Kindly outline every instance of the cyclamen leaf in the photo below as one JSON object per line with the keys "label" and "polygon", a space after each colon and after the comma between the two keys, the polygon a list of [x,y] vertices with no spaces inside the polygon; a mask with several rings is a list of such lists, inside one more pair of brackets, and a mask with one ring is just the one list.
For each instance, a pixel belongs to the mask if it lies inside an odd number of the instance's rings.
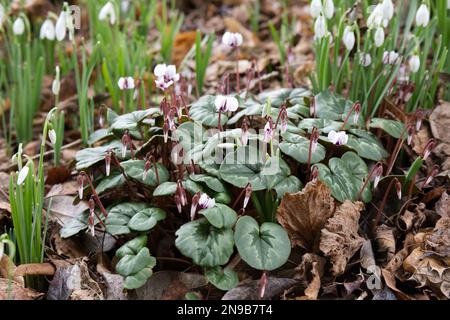
{"label": "cyclamen leaf", "polygon": [[89,148],[83,149],[77,152],[76,157],[77,162],[76,167],[77,170],[81,170],[86,169],[104,160],[108,150],[111,150],[118,154],[122,145],[119,140],[115,140],[110,143],[104,145],[100,147]]}
{"label": "cyclamen leaf", "polygon": [[226,291],[230,290],[237,286],[239,282],[238,276],[236,272],[230,269],[226,268],[223,269],[219,266],[206,270],[205,274],[209,282],[210,282],[216,287],[221,290]]}
{"label": "cyclamen leaf", "polygon": [[113,120],[110,126],[112,130],[117,130],[121,131],[126,130],[134,130],[138,128],[139,123],[149,116],[157,115],[161,114],[159,108],[151,108],[146,110],[141,110],[133,112],[118,116]]}
{"label": "cyclamen leaf", "polygon": [[217,203],[214,207],[200,210],[198,214],[205,216],[209,223],[215,227],[220,229],[221,228],[232,228],[237,220],[237,215],[235,211],[229,207],[223,204]]}
{"label": "cyclamen leaf", "polygon": [[224,185],[218,178],[209,176],[204,174],[191,174],[189,178],[193,181],[196,182],[200,182],[204,183],[212,190],[216,192],[225,192],[226,190],[225,186]]}
{"label": "cyclamen leaf", "polygon": [[[290,156],[299,162],[304,164],[308,164],[308,157],[310,146],[310,140],[302,136],[289,133],[285,133],[283,136],[284,140],[279,145],[281,151],[285,154]],[[324,147],[320,144],[318,144],[315,152],[311,154],[311,164],[316,163],[322,161],[325,157],[326,151]]]}
{"label": "cyclamen leaf", "polygon": [[[207,126],[214,127],[218,127],[218,117],[219,113],[216,111],[215,102],[215,96],[209,95],[205,95],[207,96],[203,96],[198,100],[192,104],[189,110],[190,117],[194,120],[199,122]],[[221,124],[222,126],[226,124],[228,120],[228,116],[223,112],[221,115]]]}
{"label": "cyclamen leaf", "polygon": [[102,179],[98,184],[96,187],[96,191],[99,195],[100,194],[107,190],[119,187],[125,184],[126,180],[122,174],[118,172],[113,172],[110,176],[102,178]]}
{"label": "cyclamen leaf", "polygon": [[380,118],[372,118],[370,124],[370,128],[378,128],[383,130],[393,137],[397,139],[400,138],[405,129],[405,124],[399,121],[398,121]]}
{"label": "cyclamen leaf", "polygon": [[[121,163],[121,165],[128,176],[141,182],[145,184],[153,187],[158,185],[158,181],[156,175],[155,169],[153,165],[151,167],[148,171],[145,180],[144,179],[145,160],[129,160]],[[157,163],[156,166],[158,170],[159,183],[166,182],[169,178],[169,174],[167,170],[163,164]]]}

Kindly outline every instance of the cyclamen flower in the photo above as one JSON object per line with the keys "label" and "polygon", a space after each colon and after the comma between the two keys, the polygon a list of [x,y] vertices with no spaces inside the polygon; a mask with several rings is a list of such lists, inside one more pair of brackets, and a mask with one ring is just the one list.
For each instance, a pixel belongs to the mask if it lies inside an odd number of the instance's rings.
{"label": "cyclamen flower", "polygon": [[116,14],[114,6],[111,2],[108,2],[102,7],[99,13],[98,19],[101,21],[104,21],[108,19],[111,25],[114,25],[116,21]]}
{"label": "cyclamen flower", "polygon": [[374,188],[378,188],[377,187],[381,178],[383,174],[383,167],[381,163],[378,163],[376,167],[373,172]]}
{"label": "cyclamen flower", "polygon": [[252,192],[252,187],[250,183],[246,186],[245,191],[245,195],[243,203],[243,209],[246,209],[247,206],[251,196]]}
{"label": "cyclamen flower", "polygon": [[370,66],[371,62],[371,58],[370,54],[366,53],[368,54],[361,53],[360,56],[360,63],[363,67],[367,67]]}
{"label": "cyclamen flower", "polygon": [[345,131],[341,131],[337,132],[333,130],[331,131],[330,131],[328,135],[328,139],[334,144],[338,146],[341,146],[347,144],[348,140],[348,136]]}
{"label": "cyclamen flower", "polygon": [[387,52],[389,51],[385,51],[383,55],[383,63],[386,64],[391,64],[389,65],[397,64],[399,61],[399,55],[397,52],[393,51]]}
{"label": "cyclamen flower", "polygon": [[316,20],[314,25],[315,39],[318,40],[326,36],[328,32],[327,29],[325,17],[322,15],[320,15]]}
{"label": "cyclamen flower", "polygon": [[396,180],[396,192],[399,200],[403,199],[402,198],[402,186],[400,182],[401,181]]}
{"label": "cyclamen flower", "polygon": [[235,97],[231,96],[226,96],[220,95],[215,98],[215,102],[216,111],[219,112],[233,112],[237,110],[239,106],[239,102],[238,101]]}
{"label": "cyclamen flower", "polygon": [[243,38],[241,34],[239,33],[225,32],[225,33],[222,38],[222,43],[230,48],[236,48],[242,45],[243,41]]}
{"label": "cyclamen flower", "polygon": [[122,90],[130,90],[135,89],[135,83],[134,78],[130,77],[121,77],[118,82],[118,87]]}
{"label": "cyclamen flower", "polygon": [[79,174],[77,178],[78,188],[79,199],[82,200],[83,198],[84,182],[85,177],[81,174]]}
{"label": "cyclamen flower", "polygon": [[180,75],[176,73],[176,69],[175,65],[158,64],[155,68],[154,70],[154,74],[157,79],[155,83],[157,87],[163,90],[165,90],[180,79]]}
{"label": "cyclamen flower", "polygon": [[383,44],[385,39],[385,35],[384,31],[382,27],[377,27],[374,34],[374,42],[376,47],[381,47]]}
{"label": "cyclamen flower", "polygon": [[351,27],[347,26],[346,26],[344,30],[343,39],[344,44],[347,50],[350,51],[352,50],[355,44],[355,35]]}
{"label": "cyclamen flower", "polygon": [[40,31],[40,39],[46,39],[50,41],[56,40],[55,39],[56,35],[55,31],[55,27],[53,23],[50,19],[46,19],[42,25]]}
{"label": "cyclamen flower", "polygon": [[50,141],[52,145],[55,145],[57,140],[57,138],[56,131],[54,129],[50,129],[52,130],[49,130],[48,135]]}
{"label": "cyclamen flower", "polygon": [[426,4],[422,4],[419,8],[416,14],[415,20],[418,27],[419,26],[426,27],[428,24],[430,20],[430,12]]}
{"label": "cyclamen flower", "polygon": [[22,35],[25,31],[25,24],[23,18],[19,17],[14,21],[13,28],[13,33],[17,36],[18,36]]}
{"label": "cyclamen flower", "polygon": [[412,73],[417,73],[420,67],[420,58],[416,55],[412,55],[414,56],[411,56],[408,62],[409,64],[409,68]]}
{"label": "cyclamen flower", "polygon": [[30,166],[26,165],[20,170],[18,177],[17,182],[18,185],[22,185],[26,179],[29,173],[29,167]]}
{"label": "cyclamen flower", "polygon": [[273,123],[272,118],[269,118],[269,119],[264,128],[264,142],[267,143],[273,138]]}
{"label": "cyclamen flower", "polygon": [[[105,171],[107,178],[110,174],[111,168],[111,161],[112,159],[111,154],[109,151],[105,156]],[[145,181],[145,178],[144,179]]]}
{"label": "cyclamen flower", "polygon": [[211,208],[215,206],[215,200],[214,198],[210,198],[207,194],[203,193],[202,195],[201,193],[199,200],[198,199],[198,204],[199,208],[204,209]]}
{"label": "cyclamen flower", "polygon": [[91,196],[91,199],[89,201],[89,220],[88,218],[89,229],[91,233],[92,236],[95,237],[95,202],[93,198]]}

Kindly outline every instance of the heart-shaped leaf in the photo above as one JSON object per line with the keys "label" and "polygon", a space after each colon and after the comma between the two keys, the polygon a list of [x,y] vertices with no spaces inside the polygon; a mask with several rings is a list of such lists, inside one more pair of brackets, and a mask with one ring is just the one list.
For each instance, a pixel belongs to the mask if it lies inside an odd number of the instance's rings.
{"label": "heart-shaped leaf", "polygon": [[[202,96],[199,100],[192,104],[189,110],[190,117],[194,120],[199,122],[206,126],[213,127],[218,127],[218,113],[215,106],[215,96],[209,95],[205,95],[207,96]],[[222,126],[226,124],[228,120],[228,117],[226,113],[221,113],[221,124]]]}
{"label": "heart-shaped leaf", "polygon": [[[343,121],[348,117],[348,118],[348,122],[353,124],[353,117],[355,113],[353,110],[349,118],[348,115],[353,106],[353,102],[337,94],[333,93],[329,91],[325,91],[320,93],[315,97],[316,113],[316,117],[323,119]],[[362,116],[359,117],[357,125],[363,127],[365,122]]]}
{"label": "heart-shaped leaf", "polygon": [[[340,158],[334,158],[330,159],[328,167],[323,164],[316,164],[319,171],[319,179],[327,185],[332,192],[333,197],[343,203],[345,200],[356,201],[364,182],[362,181],[368,176],[368,169],[366,164],[358,155],[353,152],[347,152]],[[371,200],[371,193],[367,186],[362,194],[362,201],[367,202]]]}
{"label": "heart-shaped leaf", "polygon": [[184,224],[176,233],[177,238],[175,244],[178,249],[183,255],[191,258],[195,264],[204,267],[213,267],[226,264],[233,253],[234,246],[233,231],[229,228],[220,229],[216,228],[209,223],[206,218],[203,218]]}
{"label": "heart-shaped leaf", "polygon": [[383,130],[393,137],[398,139],[399,138],[400,138],[405,129],[405,124],[399,121],[398,121],[380,118],[372,118],[369,127],[372,128],[378,128]]}
{"label": "heart-shaped leaf", "polygon": [[280,225],[273,223],[263,223],[260,227],[254,218],[248,216],[244,216],[237,221],[235,232],[235,243],[241,257],[245,262],[255,269],[271,271],[280,267],[288,260],[291,250],[291,244],[287,233]]}
{"label": "heart-shaped leaf", "polygon": [[389,155],[383,147],[379,140],[371,133],[367,131],[363,130],[355,129],[351,129],[347,144],[347,146],[355,150],[358,154],[361,157],[375,161],[379,161],[389,156]]}
{"label": "heart-shaped leaf", "polygon": [[95,131],[89,136],[88,143],[90,145],[92,145],[97,142],[103,139],[114,136],[113,135],[113,133],[108,129],[100,129]]}
{"label": "heart-shaped leaf", "polygon": [[276,191],[278,199],[282,199],[286,192],[287,193],[293,193],[297,192],[301,190],[303,186],[302,182],[295,176],[288,176],[290,177],[286,177],[275,185],[273,188]]}
{"label": "heart-shaped leaf", "polygon": [[[158,181],[156,175],[155,169],[153,165],[151,167],[148,171],[144,181],[145,160],[129,160],[121,163],[121,165],[128,176],[140,182],[153,187],[158,185]],[[169,178],[169,174],[167,170],[163,164],[157,163],[156,166],[158,171],[159,183],[166,182]]]}
{"label": "heart-shaped leaf", "polygon": [[[310,140],[304,137],[299,135],[286,132],[283,136],[284,140],[279,145],[281,151],[285,154],[290,156],[299,162],[304,164],[308,164],[308,157],[310,145]],[[315,152],[311,154],[311,164],[316,163],[321,161],[325,158],[326,152],[325,148],[322,145],[318,144]]]}
{"label": "heart-shaped leaf", "polygon": [[100,194],[110,189],[117,188],[123,185],[126,181],[126,180],[123,175],[119,172],[112,172],[110,176],[102,178],[98,184],[95,189],[98,194]]}
{"label": "heart-shaped leaf", "polygon": [[[88,221],[89,213],[90,212],[86,211],[80,215],[72,218],[71,220],[64,224],[60,231],[60,234],[62,238],[68,238],[77,234],[82,231],[87,229],[88,227]],[[95,224],[99,223],[97,216],[95,216],[94,221]],[[103,217],[101,214],[98,216]]]}
{"label": "heart-shaped leaf", "polygon": [[204,144],[205,130],[201,124],[197,122],[190,122],[186,122],[182,124],[177,128],[176,133],[178,140],[182,146],[184,151],[187,152],[195,146],[199,144]]}
{"label": "heart-shaped leaf", "polygon": [[120,131],[127,130],[137,130],[139,123],[149,116],[161,114],[159,108],[151,108],[146,110],[141,110],[125,114],[115,117],[110,126],[112,130],[116,130]]}
{"label": "heart-shaped leaf", "polygon": [[[176,192],[177,187],[177,183],[175,182],[165,182],[161,184],[153,191],[153,196],[167,196],[174,195]],[[182,184],[185,189],[192,195],[193,195],[198,192],[203,192],[203,188],[197,183],[189,179],[182,181]]]}
{"label": "heart-shaped leaf", "polygon": [[265,104],[270,97],[271,105],[274,107],[278,108],[287,103],[291,105],[300,104],[304,104],[304,98],[310,96],[311,92],[306,89],[302,88],[297,88],[293,89],[289,88],[283,88],[279,89],[271,90],[261,93],[257,98]]}
{"label": "heart-shaped leaf", "polygon": [[[301,120],[298,125],[299,129],[305,130],[309,132],[312,132],[313,127],[316,127],[319,131],[321,133],[327,134],[332,130],[336,131],[340,131],[342,127],[343,123],[338,121],[326,119],[312,118],[308,118]],[[346,124],[345,129],[346,129],[350,128],[350,124]]]}
{"label": "heart-shaped leaf", "polygon": [[225,186],[224,185],[218,178],[209,176],[204,174],[191,174],[189,178],[193,181],[199,183],[204,183],[208,186],[207,187],[216,192],[225,192],[226,190]]}
{"label": "heart-shaped leaf", "polygon": [[[108,150],[111,150],[118,154],[122,145],[120,140],[114,140],[112,142],[99,147],[90,148],[86,148],[81,150],[76,153],[76,162],[77,160],[76,169],[81,170],[86,169],[104,160]],[[120,155],[117,156],[120,157]]]}
{"label": "heart-shaped leaf", "polygon": [[214,207],[200,210],[199,214],[203,215],[207,219],[210,224],[217,228],[232,228],[237,220],[237,215],[235,211],[229,207],[223,204],[217,203]]}
{"label": "heart-shaped leaf", "polygon": [[221,290],[226,291],[230,290],[237,286],[239,282],[238,276],[236,272],[230,269],[217,266],[218,267],[211,268],[205,271],[205,276],[207,277],[208,281],[212,283],[216,287]]}
{"label": "heart-shaped leaf", "polygon": [[221,203],[226,205],[230,204],[232,200],[231,195],[227,192],[223,192],[219,193],[215,193],[214,192],[213,197],[216,201],[216,203]]}
{"label": "heart-shaped leaf", "polygon": [[165,218],[166,214],[162,209],[157,208],[153,208],[144,203],[122,203],[111,208],[105,222],[107,230],[110,234],[114,235],[127,234],[133,231],[147,231],[153,228],[157,222]]}

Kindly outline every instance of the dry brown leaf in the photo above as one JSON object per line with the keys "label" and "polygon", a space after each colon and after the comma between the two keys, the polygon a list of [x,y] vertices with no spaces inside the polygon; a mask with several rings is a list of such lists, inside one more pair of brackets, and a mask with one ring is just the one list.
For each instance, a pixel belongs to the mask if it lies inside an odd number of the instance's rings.
{"label": "dry brown leaf", "polygon": [[377,228],[375,237],[378,247],[378,251],[383,253],[386,257],[386,261],[392,261],[390,260],[394,257],[396,250],[396,240],[394,234],[393,228],[391,228],[385,225],[382,225]]}
{"label": "dry brown leaf", "polygon": [[448,129],[450,125],[450,102],[441,101],[441,103],[435,108],[430,116],[430,125],[433,136],[439,143],[433,152],[442,160],[442,169],[446,170],[450,169],[450,133]]}
{"label": "dry brown leaf", "polygon": [[332,274],[336,276],[342,274],[345,270],[348,261],[360,248],[365,240],[358,235],[360,212],[363,208],[363,203],[359,202],[353,203],[347,200],[343,204],[338,207],[333,217],[329,219],[325,226],[321,231],[320,245],[320,249],[326,256],[331,258],[332,266]]}
{"label": "dry brown leaf", "polygon": [[361,245],[360,256],[360,262],[361,266],[367,270],[367,269],[372,268],[376,265],[376,263],[373,250],[372,245],[370,240],[365,240],[362,246]]}
{"label": "dry brown leaf", "polygon": [[426,216],[424,212],[425,208],[425,204],[421,203],[420,204],[415,206],[414,211],[414,212],[407,210],[398,217],[397,224],[400,230],[405,231],[409,231],[407,230],[413,229],[417,230],[418,228],[422,226],[426,219]]}
{"label": "dry brown leaf", "polygon": [[294,278],[301,280],[307,284],[307,288],[304,290],[305,298],[309,300],[317,300],[318,296],[321,286],[321,278],[324,272],[324,268],[326,260],[322,257],[315,254],[308,253],[303,255],[301,264],[296,268],[297,274]]}
{"label": "dry brown leaf", "polygon": [[0,278],[0,300],[4,300],[8,299],[15,300],[37,300],[44,296],[44,294],[40,293],[28,288],[25,288],[20,284],[14,281],[10,281],[7,279]]}
{"label": "dry brown leaf", "polygon": [[441,196],[440,200],[437,202],[435,207],[436,213],[442,217],[450,217],[450,196],[446,193],[448,192],[444,192]]}
{"label": "dry brown leaf", "polygon": [[187,54],[194,44],[196,39],[196,31],[187,31],[189,32],[184,32],[177,34],[174,40],[172,55],[172,60],[174,64],[179,65]]}
{"label": "dry brown leaf", "polygon": [[443,217],[437,222],[433,232],[425,236],[424,240],[424,249],[431,251],[441,256],[446,257],[450,262],[450,217]]}
{"label": "dry brown leaf", "polygon": [[7,279],[11,277],[12,275],[12,280],[13,280],[18,284],[22,286],[26,285],[25,284],[23,276],[15,275],[16,267],[12,261],[11,263],[11,261],[7,255],[3,255],[0,259],[0,278],[4,278]]}
{"label": "dry brown leaf", "polygon": [[317,250],[319,243],[322,229],[328,220],[333,214],[335,210],[335,203],[327,186],[321,182],[308,183],[304,189],[300,192],[292,194],[286,194],[283,198],[277,212],[277,221],[287,230],[293,246],[300,246],[312,253]]}

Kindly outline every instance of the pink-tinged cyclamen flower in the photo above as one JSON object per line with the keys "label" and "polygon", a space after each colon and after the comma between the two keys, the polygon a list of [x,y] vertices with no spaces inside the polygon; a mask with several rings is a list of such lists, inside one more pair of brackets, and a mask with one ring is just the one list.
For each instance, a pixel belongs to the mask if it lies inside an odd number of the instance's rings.
{"label": "pink-tinged cyclamen flower", "polygon": [[361,111],[361,104],[358,102],[357,101],[354,107],[354,110],[353,123],[356,124],[358,123]]}
{"label": "pink-tinged cyclamen flower", "polygon": [[280,131],[281,133],[285,133],[287,131],[288,121],[288,114],[285,106],[282,106],[281,108],[279,118],[280,116]]}
{"label": "pink-tinged cyclamen flower", "polygon": [[215,98],[215,102],[216,111],[219,112],[233,112],[237,110],[239,106],[239,102],[238,101],[235,97],[231,96],[226,96],[220,95]]}
{"label": "pink-tinged cyclamen flower", "polygon": [[135,89],[135,83],[134,78],[130,77],[121,77],[118,81],[118,87],[122,90],[131,90]]}
{"label": "pink-tinged cyclamen flower", "polygon": [[273,130],[273,123],[272,118],[269,117],[269,119],[264,128],[264,142],[267,143],[273,138],[274,131]]}
{"label": "pink-tinged cyclamen flower", "polygon": [[81,174],[79,174],[77,178],[78,188],[79,199],[82,200],[83,198],[84,182],[85,177]]}
{"label": "pink-tinged cyclamen flower", "polygon": [[348,136],[345,131],[341,131],[337,132],[333,130],[331,130],[328,135],[328,139],[334,144],[338,146],[341,146],[347,144],[348,140]]}
{"label": "pink-tinged cyclamen flower", "polygon": [[171,85],[180,80],[180,76],[176,71],[176,66],[174,65],[159,64],[155,67],[154,72],[154,74],[157,79],[155,82],[156,86],[162,90],[165,90],[171,86]]}
{"label": "pink-tinged cyclamen flower", "polygon": [[214,198],[210,198],[206,193],[202,193],[204,194],[201,194],[198,202],[198,205],[200,209],[206,209],[211,208],[215,206],[215,200]]}
{"label": "pink-tinged cyclamen flower", "polygon": [[374,188],[378,188],[377,187],[381,178],[383,174],[383,167],[381,163],[377,164],[375,170],[374,168],[373,174]]}
{"label": "pink-tinged cyclamen flower", "polygon": [[230,48],[236,48],[242,45],[243,41],[243,38],[241,34],[239,33],[225,32],[222,38],[222,43]]}
{"label": "pink-tinged cyclamen flower", "polygon": [[400,182],[401,181],[396,180],[396,192],[399,200],[403,199],[402,198],[402,186]]}
{"label": "pink-tinged cyclamen flower", "polygon": [[90,210],[88,222],[90,231],[92,236],[95,237],[95,202],[93,198],[91,197],[89,201],[89,212]]}
{"label": "pink-tinged cyclamen flower", "polygon": [[246,187],[245,191],[245,195],[243,205],[243,209],[247,209],[246,208],[249,202],[252,192],[252,188],[251,184],[248,184]]}
{"label": "pink-tinged cyclamen flower", "polygon": [[319,136],[319,132],[317,128],[315,127],[313,127],[310,139],[311,139],[311,153],[314,154],[316,152],[318,144]]}
{"label": "pink-tinged cyclamen flower", "polygon": [[143,176],[143,180],[145,181],[147,177],[148,173],[151,168],[152,164],[150,160],[150,159],[146,161],[144,167]]}
{"label": "pink-tinged cyclamen flower", "polygon": [[428,159],[428,158],[431,154],[432,150],[434,149],[436,144],[434,139],[430,139],[427,143],[424,149],[423,153],[423,157],[422,157],[424,161]]}
{"label": "pink-tinged cyclamen flower", "polygon": [[311,182],[315,183],[317,181],[319,174],[318,169],[315,165],[311,170],[312,170],[311,177]]}
{"label": "pink-tinged cyclamen flower", "polygon": [[242,133],[241,138],[242,145],[245,146],[247,145],[249,138],[249,133],[248,122],[247,118],[244,118],[241,129]]}
{"label": "pink-tinged cyclamen flower", "polygon": [[414,133],[414,130],[412,125],[409,125],[407,129],[408,133],[407,140],[408,147],[409,146],[411,145]]}
{"label": "pink-tinged cyclamen flower", "polygon": [[191,211],[190,216],[192,222],[195,218],[195,216],[196,212],[200,197],[200,193],[198,192],[192,197],[191,206]]}

